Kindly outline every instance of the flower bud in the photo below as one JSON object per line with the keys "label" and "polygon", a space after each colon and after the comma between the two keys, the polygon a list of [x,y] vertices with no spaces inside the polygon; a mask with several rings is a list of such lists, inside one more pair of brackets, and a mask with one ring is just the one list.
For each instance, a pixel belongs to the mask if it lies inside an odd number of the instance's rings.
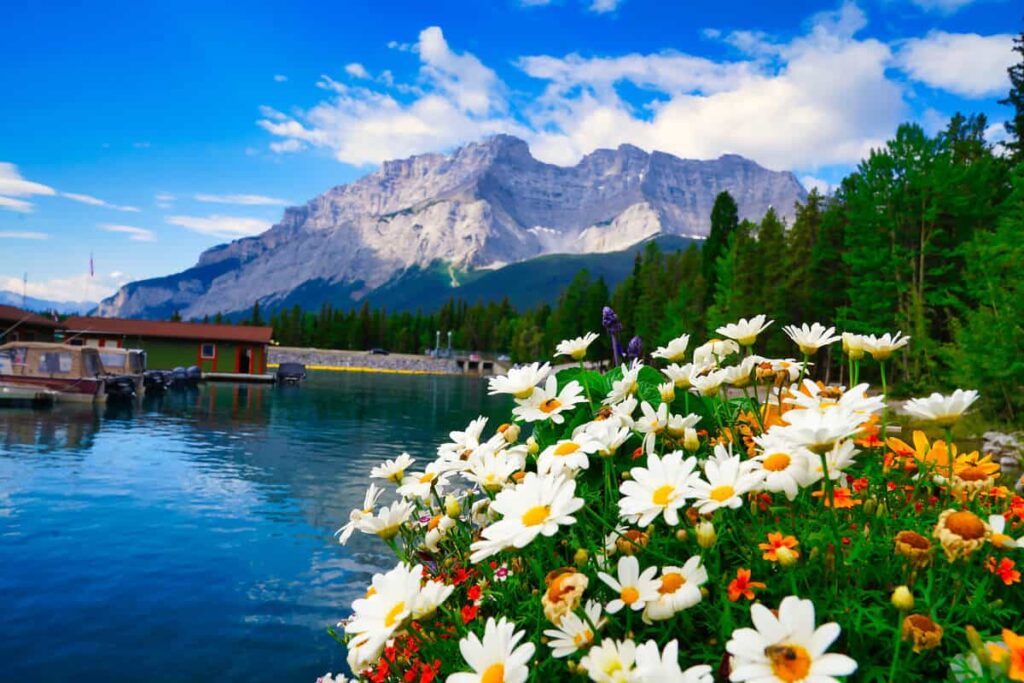
{"label": "flower bud", "polygon": [[717,540],[717,534],[713,523],[709,521],[700,521],[696,527],[696,532],[698,545],[702,548],[707,549],[711,548]]}
{"label": "flower bud", "polygon": [[510,444],[516,443],[520,435],[521,429],[519,425],[514,423],[507,423],[499,427],[498,431],[502,434],[505,441]]}
{"label": "flower bud", "polygon": [[686,541],[689,535],[686,529],[677,530],[675,535],[678,541]]}
{"label": "flower bud", "polygon": [[462,507],[458,499],[452,495],[447,495],[444,502],[445,506],[445,512],[449,517],[456,518],[461,514]]}
{"label": "flower bud", "polygon": [[526,442],[528,453],[531,455],[536,455],[539,451],[539,445],[535,438],[531,435]]}
{"label": "flower bud", "polygon": [[697,450],[699,448],[700,444],[696,429],[689,427],[685,429],[683,441],[684,448],[688,451],[692,452]]}
{"label": "flower bud", "polygon": [[785,568],[791,567],[796,564],[799,556],[799,554],[788,547],[784,546],[776,549],[776,556],[778,559],[779,565]]}
{"label": "flower bud", "polygon": [[580,548],[575,551],[573,560],[575,565],[582,568],[584,566],[585,566],[589,559],[589,553],[585,548]]}
{"label": "flower bud", "polygon": [[675,398],[675,387],[673,382],[667,382],[659,385],[658,387],[661,399],[664,403],[671,403]]}
{"label": "flower bud", "polygon": [[912,592],[905,585],[901,585],[894,590],[891,597],[891,603],[899,610],[904,611],[908,611],[912,609],[914,605],[914,597]]}

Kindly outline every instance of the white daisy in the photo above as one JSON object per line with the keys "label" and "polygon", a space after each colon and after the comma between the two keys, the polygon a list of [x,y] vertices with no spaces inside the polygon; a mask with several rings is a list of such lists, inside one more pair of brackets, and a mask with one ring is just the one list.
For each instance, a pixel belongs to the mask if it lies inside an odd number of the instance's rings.
{"label": "white daisy", "polygon": [[585,615],[584,619],[572,612],[563,615],[556,629],[545,629],[544,634],[549,640],[548,645],[552,650],[552,656],[556,658],[566,657],[580,650],[589,648],[593,642],[595,635],[594,631],[601,628],[606,621],[601,619],[602,607],[597,601],[588,601],[584,609]]}
{"label": "white daisy", "polygon": [[375,534],[384,539],[393,538],[398,532],[401,526],[410,518],[413,508],[413,503],[405,500],[400,500],[379,509],[376,514],[363,516],[356,524],[356,528],[360,531],[367,534]]}
{"label": "white daisy", "polygon": [[361,520],[367,516],[372,516],[376,503],[383,491],[372,482],[364,495],[364,506],[360,509],[353,509],[350,513],[349,521],[334,534],[339,536],[339,543],[345,545]]}
{"label": "white daisy", "polygon": [[440,458],[450,461],[465,461],[481,444],[481,438],[483,430],[489,418],[481,416],[470,422],[464,431],[452,431],[449,435],[451,442],[443,444],[437,448],[437,453]]}
{"label": "white daisy", "polygon": [[607,396],[602,402],[606,405],[612,405],[620,403],[636,393],[639,387],[638,382],[639,373],[643,366],[639,360],[634,359],[629,366],[624,364],[621,366],[622,378],[613,381],[611,390]]}
{"label": "white daisy", "polygon": [[635,421],[633,416],[639,403],[635,396],[629,396],[622,401],[616,404],[610,405],[611,414],[604,418],[604,420],[615,423],[620,426],[631,429],[635,426]]}
{"label": "white daisy", "polygon": [[598,335],[592,332],[588,332],[585,336],[559,342],[556,348],[556,355],[561,355],[568,356],[578,361],[582,360],[586,355],[587,350],[590,344],[598,338]]}
{"label": "white daisy", "polygon": [[689,414],[685,416],[669,414],[667,429],[668,433],[677,438],[685,436],[688,430],[690,430],[700,422],[701,418],[698,414]]}
{"label": "white daisy", "polygon": [[858,360],[864,356],[865,350],[865,337],[861,335],[848,332],[843,332],[841,336],[843,353],[847,354],[852,360]]}
{"label": "white daisy", "polygon": [[447,482],[451,474],[450,469],[446,467],[445,463],[436,461],[427,466],[424,472],[418,472],[412,473],[403,478],[402,484],[397,490],[398,494],[405,498],[423,500],[428,498],[432,490],[440,491]]}
{"label": "white daisy", "polygon": [[530,642],[519,644],[526,635],[524,631],[516,631],[515,624],[502,617],[497,622],[491,616],[486,623],[482,640],[474,632],[459,641],[459,647],[463,658],[472,671],[450,674],[445,683],[523,683],[527,680],[529,673],[528,663],[535,653],[535,646]]}
{"label": "white daisy", "polygon": [[644,434],[643,443],[645,450],[650,450],[654,443],[656,436],[668,426],[669,408],[668,403],[661,403],[656,410],[647,401],[643,401],[640,405],[642,416],[635,421],[634,429]]}
{"label": "white daisy", "polygon": [[532,364],[510,369],[507,375],[494,377],[489,380],[489,395],[502,394],[510,394],[519,399],[524,400],[530,398],[534,391],[535,387],[547,378],[551,370],[549,363],[532,363]]}
{"label": "white daisy", "polygon": [[723,382],[735,387],[744,387],[750,385],[754,379],[754,373],[757,363],[756,357],[748,356],[735,365],[724,368],[721,370]]}
{"label": "white daisy", "polygon": [[455,586],[446,584],[440,581],[431,580],[424,583],[416,597],[412,612],[412,618],[421,620],[433,615],[441,604],[443,604],[454,591]]}
{"label": "white daisy", "polygon": [[1002,549],[1007,549],[1024,548],[1024,535],[1015,541],[1010,536],[1005,533],[1006,529],[1006,518],[1002,515],[998,514],[989,516],[988,521],[992,532],[990,540],[993,546]]}
{"label": "white daisy", "polygon": [[606,419],[589,422],[576,428],[573,433],[574,439],[585,435],[598,443],[598,447],[595,453],[601,457],[613,457],[623,443],[630,437],[632,433],[629,427],[621,426],[617,420]]}
{"label": "white daisy", "polygon": [[705,397],[712,397],[717,395],[725,379],[724,373],[720,370],[715,370],[702,374],[696,374],[691,376],[690,381],[690,388],[692,392]]}
{"label": "white daisy", "polygon": [[812,466],[819,458],[803,447],[796,446],[774,436],[770,433],[755,437],[755,441],[761,449],[761,453],[752,459],[761,472],[764,481],[763,490],[775,493],[784,493],[789,501],[794,501],[801,488],[811,483],[816,479],[810,471]]}
{"label": "white daisy", "polygon": [[583,387],[575,380],[568,382],[559,393],[557,387],[557,380],[555,376],[549,376],[544,388],[537,388],[529,399],[521,400],[517,399],[518,406],[513,409],[513,414],[527,422],[541,421],[550,419],[553,423],[560,424],[565,420],[561,413],[587,400],[583,393]]}
{"label": "white daisy", "polygon": [[862,416],[845,407],[837,406],[832,409],[823,411],[811,410],[789,410],[783,416],[788,425],[772,427],[773,432],[778,432],[778,436],[796,445],[803,446],[814,452],[831,449],[836,442],[852,436],[860,431],[863,420]]}
{"label": "white daisy", "polygon": [[438,551],[440,541],[444,539],[450,530],[455,527],[457,523],[455,519],[447,515],[439,514],[431,518],[427,523],[427,531],[424,537],[424,546],[427,551],[434,553]]}
{"label": "white daisy", "polygon": [[518,446],[512,448],[495,451],[490,449],[480,449],[474,452],[466,462],[466,466],[462,471],[462,476],[489,492],[496,492],[506,487],[510,482],[513,475],[525,466],[526,446]]}
{"label": "white daisy", "polygon": [[598,683],[633,683],[635,675],[636,649],[635,643],[630,640],[618,641],[605,638],[598,644],[591,647],[587,654],[580,660],[580,664],[586,671],[591,681]]}
{"label": "white daisy", "polygon": [[804,355],[813,355],[821,348],[840,340],[840,336],[835,335],[835,327],[827,327],[816,322],[809,326],[805,323],[798,327],[791,325],[785,326],[783,330],[798,346]]}
{"label": "white daisy", "polygon": [[561,476],[542,476],[531,472],[515,487],[506,489],[497,494],[490,506],[492,511],[502,515],[502,519],[482,530],[482,539],[472,544],[471,562],[476,563],[508,547],[523,548],[540,535],[551,536],[558,532],[559,525],[572,525],[577,520],[571,515],[584,505],[583,499],[575,497],[576,482]]}
{"label": "white daisy", "polygon": [[877,361],[884,361],[888,359],[892,353],[908,344],[910,340],[910,336],[902,336],[902,332],[897,332],[894,337],[887,333],[879,337],[872,335],[867,335],[862,337],[864,349]]}
{"label": "white daisy", "polygon": [[701,514],[709,514],[722,507],[739,508],[743,503],[743,495],[758,488],[763,480],[759,473],[752,470],[750,465],[745,465],[738,455],[721,461],[712,458],[703,463],[706,480],[698,478],[692,483],[689,494],[696,499],[694,506]]}
{"label": "white daisy", "polygon": [[709,578],[700,556],[692,556],[682,567],[670,566],[662,568],[659,580],[658,597],[646,604],[643,614],[643,622],[648,623],[669,619],[677,613],[694,606],[702,600],[700,588]]}
{"label": "white daisy", "polygon": [[[824,388],[809,379],[805,379],[800,390],[794,386],[791,390],[792,396],[787,398],[786,402],[800,408],[822,411],[838,406],[860,415],[865,419],[872,414],[879,412],[883,409],[885,403],[883,395],[868,396],[869,385],[864,383],[847,390],[840,387],[835,388],[829,387]],[[836,397],[837,391],[841,393]]]}
{"label": "white daisy", "polygon": [[648,453],[646,467],[637,467],[630,470],[630,478],[622,483],[619,490],[622,496],[619,500],[620,515],[641,527],[645,527],[662,514],[666,523],[672,526],[679,524],[678,510],[685,506],[690,489],[700,476],[695,472],[697,461],[692,457],[685,457],[681,451],[673,451],[660,458],[656,453]]}
{"label": "white daisy", "polygon": [[676,394],[674,382],[670,382],[660,383],[658,386],[658,391],[662,402],[668,404],[672,403],[675,399]]}
{"label": "white daisy", "polygon": [[671,340],[664,347],[660,347],[651,353],[652,358],[661,358],[671,363],[676,363],[680,361],[684,358],[690,339],[689,335],[685,334]]}
{"label": "white daisy", "polygon": [[756,342],[757,336],[775,322],[773,321],[766,321],[766,317],[763,313],[748,320],[742,318],[736,323],[731,323],[718,328],[716,331],[720,334],[736,341],[740,346],[751,346]]}
{"label": "white daisy", "polygon": [[657,567],[649,567],[641,573],[637,557],[630,555],[626,555],[619,558],[617,568],[617,577],[613,577],[604,572],[599,572],[597,576],[619,596],[608,603],[605,608],[608,613],[614,614],[626,607],[636,611],[642,610],[647,602],[658,598],[660,582],[653,578],[657,572]]}
{"label": "white daisy", "polygon": [[[357,659],[373,661],[378,656],[384,644],[398,628],[402,627],[410,617],[419,595],[423,569],[420,565],[410,566],[400,563],[385,574],[375,574],[366,597],[355,600],[352,605],[354,616],[346,623],[345,632],[353,637],[360,650]],[[361,661],[358,666],[352,665],[354,672],[363,669],[369,661]]]}
{"label": "white daisy", "polygon": [[735,341],[731,339],[722,340],[720,339],[712,339],[694,350],[693,360],[695,365],[699,367],[705,367],[715,365],[727,356],[740,352],[740,345]]}
{"label": "white daisy", "polygon": [[849,676],[857,670],[857,662],[845,655],[825,652],[841,633],[840,626],[833,622],[815,628],[814,604],[809,600],[802,600],[795,596],[788,596],[781,601],[777,617],[765,605],[755,604],[750,607],[754,628],[736,629],[725,647],[733,658],[730,682],[755,681],[759,683],[806,681],[817,683],[839,683],[835,676]]}
{"label": "white daisy", "polygon": [[601,449],[602,444],[584,432],[575,438],[560,440],[542,451],[537,461],[537,473],[542,474],[558,475],[564,472],[571,477],[575,471],[589,468],[589,454],[595,453]]}
{"label": "white daisy", "polygon": [[922,421],[934,422],[940,426],[948,427],[953,425],[979,397],[979,393],[975,390],[966,390],[956,389],[950,396],[944,396],[936,392],[925,398],[914,398],[907,401],[903,407],[905,413]]}
{"label": "white daisy", "polygon": [[406,471],[416,461],[407,453],[404,452],[394,460],[387,460],[382,464],[371,469],[370,476],[372,478],[384,479],[397,484],[400,483]]}
{"label": "white daisy", "polygon": [[673,363],[662,369],[662,373],[679,389],[688,389],[690,386],[690,377],[698,373],[700,369],[691,363],[680,365]]}
{"label": "white daisy", "polygon": [[638,683],[713,683],[712,668],[708,665],[699,665],[693,666],[683,671],[679,665],[678,641],[673,639],[666,646],[663,652],[659,652],[658,645],[654,639],[640,645],[636,649],[636,669],[631,681]]}

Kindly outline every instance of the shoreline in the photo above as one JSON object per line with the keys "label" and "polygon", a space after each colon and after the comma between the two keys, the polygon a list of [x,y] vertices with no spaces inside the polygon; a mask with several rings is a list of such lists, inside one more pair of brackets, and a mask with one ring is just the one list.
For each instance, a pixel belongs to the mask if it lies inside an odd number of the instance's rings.
{"label": "shoreline", "polygon": [[[310,364],[305,366],[307,370],[334,372],[385,374],[410,375],[435,376],[464,376],[465,373],[436,370],[403,369],[379,367],[357,366],[343,366]],[[275,369],[279,367],[279,363],[267,363],[267,369]]]}

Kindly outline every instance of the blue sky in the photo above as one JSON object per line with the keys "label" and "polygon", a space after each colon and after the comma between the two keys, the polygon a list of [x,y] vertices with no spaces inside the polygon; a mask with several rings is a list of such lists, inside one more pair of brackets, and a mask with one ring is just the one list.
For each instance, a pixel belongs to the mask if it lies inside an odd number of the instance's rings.
{"label": "blue sky", "polygon": [[[584,0],[465,2],[250,2],[243,6],[204,2],[6,3],[0,28],[0,243],[0,288],[19,292],[25,271],[32,296],[79,300],[109,295],[123,281],[175,272],[193,264],[203,249],[236,237],[260,232],[278,219],[285,204],[296,204],[374,169],[383,159],[441,150],[500,131],[527,138],[537,158],[568,165],[593,149],[627,143],[698,159],[739,152],[771,168],[793,170],[808,186],[835,183],[902,121],[913,120],[934,131],[955,111],[987,113],[995,141],[1009,112],[995,102],[1006,92],[1011,37],[1023,26],[1017,3],[995,0],[867,0],[843,2]],[[90,251],[94,254],[96,277],[88,277]]]}

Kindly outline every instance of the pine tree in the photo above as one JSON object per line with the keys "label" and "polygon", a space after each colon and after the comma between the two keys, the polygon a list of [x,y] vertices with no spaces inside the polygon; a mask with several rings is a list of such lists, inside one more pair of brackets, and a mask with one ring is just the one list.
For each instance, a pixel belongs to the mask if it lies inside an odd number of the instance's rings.
{"label": "pine tree", "polygon": [[717,261],[719,257],[728,247],[730,237],[739,227],[738,206],[729,192],[723,191],[717,195],[711,212],[709,233],[702,246],[702,273],[710,297],[714,294],[717,269]]}
{"label": "pine tree", "polygon": [[1011,162],[1018,163],[1024,160],[1024,31],[1014,39],[1013,51],[1019,55],[1021,59],[1007,69],[1011,84],[1011,88],[1006,98],[999,101],[1000,104],[1011,106],[1014,110],[1010,119],[1003,124],[1010,138],[1003,143],[1008,152]]}

